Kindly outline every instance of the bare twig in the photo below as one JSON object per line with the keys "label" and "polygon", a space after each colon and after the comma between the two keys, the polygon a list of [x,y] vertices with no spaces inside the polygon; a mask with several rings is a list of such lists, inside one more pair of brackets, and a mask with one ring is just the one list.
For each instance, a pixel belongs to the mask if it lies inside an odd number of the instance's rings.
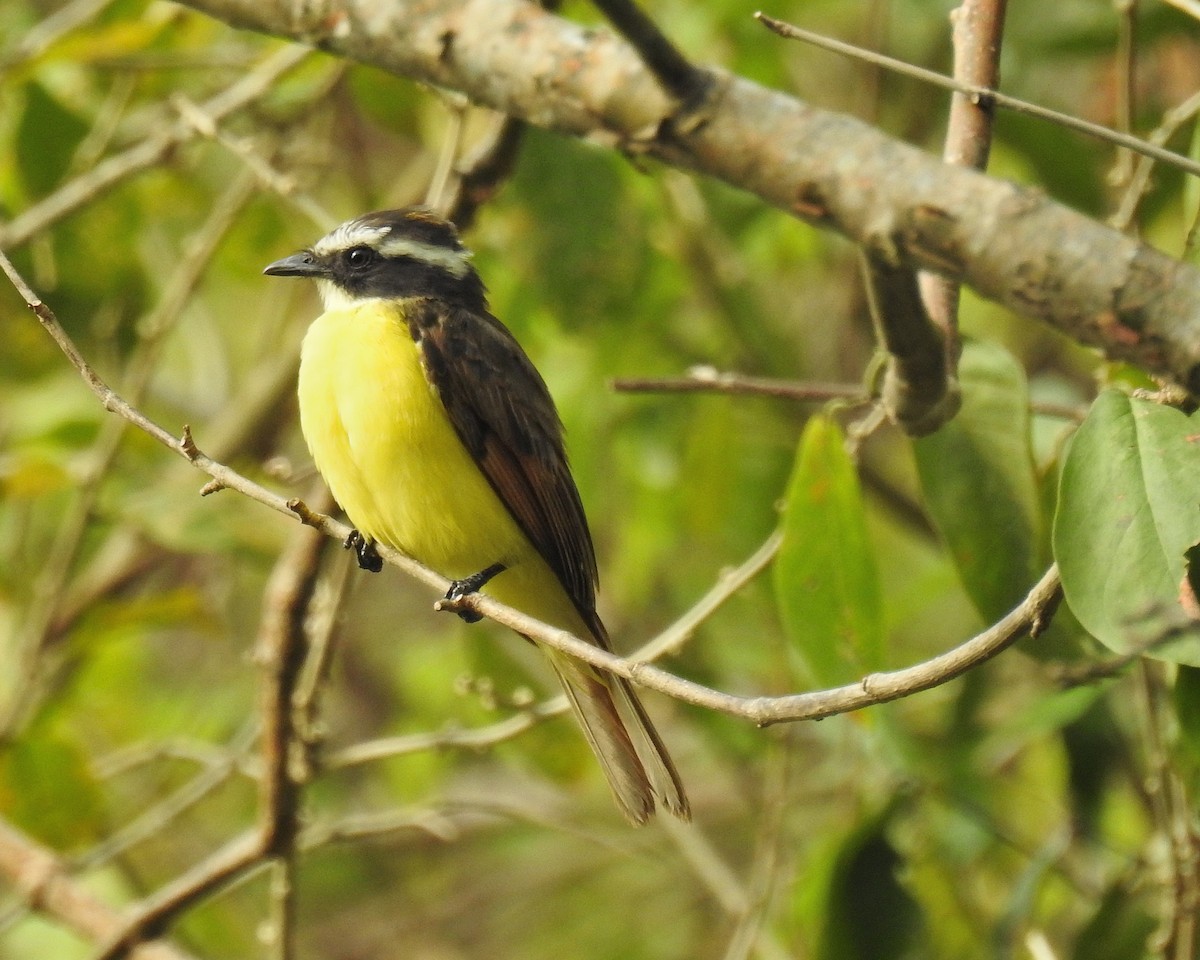
{"label": "bare twig", "polygon": [[181,118],[199,134],[217,143],[242,162],[260,184],[266,187],[285,200],[323,231],[331,230],[340,220],[323,207],[313,196],[301,190],[293,177],[276,169],[269,158],[264,156],[251,138],[232,136],[220,127],[219,120],[201,106],[181,97],[174,101]]}
{"label": "bare twig", "polygon": [[329,678],[334,649],[334,634],[340,612],[348,592],[347,588],[351,571],[351,554],[339,550],[327,567],[332,568],[318,585],[310,603],[306,622],[309,650],[302,675],[298,680],[293,700],[295,722],[304,746],[303,775],[311,778],[314,763],[313,754],[319,751],[323,738],[319,714],[321,695]]}
{"label": "bare twig", "polygon": [[1200,162],[1124,133],[1008,95],[986,87],[961,82],[941,74],[815,33],[757,12],[755,17],[780,36],[805,42],[840,54],[880,65],[896,72],[981,101],[992,101],[996,106],[1042,119],[1147,156],[1200,177]]}
{"label": "bare twig", "polygon": [[255,720],[248,723],[221,752],[219,761],[208,764],[191,779],[128,822],[86,853],[71,859],[71,867],[76,871],[91,869],[109,862],[127,850],[164,830],[183,813],[206,797],[237,773],[244,763],[247,751],[258,738],[259,723]]}
{"label": "bare twig", "polygon": [[566,696],[558,696],[535,704],[505,719],[483,727],[470,729],[451,728],[441,731],[383,738],[356,744],[338,751],[325,759],[324,768],[337,769],[434,750],[456,749],[483,750],[516,737],[547,719],[563,715],[567,710]]}
{"label": "bare twig", "polygon": [[[55,634],[52,628],[79,550],[92,520],[103,479],[117,455],[127,424],[122,418],[106,419],[89,455],[86,475],[80,479],[79,493],[69,507],[30,592],[30,600],[14,644],[18,663],[9,696],[0,713],[0,743],[10,739],[29,715],[44,692],[46,677],[40,661]],[[173,329],[222,240],[252,193],[253,179],[245,176],[236,178],[216,202],[208,218],[188,242],[178,267],[173,271],[154,310],[139,323],[139,339],[122,378],[122,394],[133,404],[139,403],[149,387],[165,337]]]}
{"label": "bare twig", "polygon": [[782,535],[775,530],[749,558],[737,567],[722,571],[713,587],[688,611],[654,638],[630,655],[630,660],[653,661],[665,655],[676,653],[688,640],[703,622],[713,615],[724,603],[766,567],[775,557],[782,541]]}
{"label": "bare twig", "polygon": [[296,903],[295,876],[296,858],[294,852],[276,859],[272,865],[269,887],[270,891],[271,911],[269,938],[270,960],[292,960],[296,955]]}
{"label": "bare twig", "polygon": [[[568,706],[564,695],[524,708],[514,715],[484,727],[469,729],[452,728],[442,731],[386,738],[365,742],[341,750],[326,759],[325,767],[334,769],[431,750],[454,749],[482,750],[520,735],[543,721],[565,714]],[[744,562],[736,568],[721,571],[713,587],[691,608],[659,634],[628,655],[630,661],[652,661],[677,651],[703,622],[766,566],[779,550],[780,534],[774,533]]]}
{"label": "bare twig", "polygon": [[[1154,157],[1140,156],[1128,185],[1123,193],[1121,204],[1109,221],[1111,225],[1120,230],[1128,229],[1147,190],[1154,165]],[[1166,112],[1160,124],[1149,136],[1149,142],[1163,146],[1185,124],[1194,119],[1200,111],[1200,90],[1181,103]]]}
{"label": "bare twig", "polygon": [[[64,861],[5,821],[0,819],[0,874],[6,877],[31,908],[56,918],[72,929],[94,940],[104,940],[112,936],[123,927],[123,919],[120,913],[72,878]],[[190,955],[170,944],[161,941],[141,943],[131,954],[132,960],[188,960]]]}
{"label": "bare twig", "polygon": [[[999,66],[1006,0],[965,0],[951,13],[954,56],[954,79],[966,85],[993,90],[999,87]],[[985,171],[991,144],[995,101],[956,92],[951,98],[943,158],[949,164]],[[960,350],[958,324],[959,284],[952,279],[922,271],[918,279],[922,298],[931,320],[943,330],[948,370],[955,370]]]}
{"label": "bare twig", "polygon": [[235,882],[249,869],[262,862],[264,853],[258,832],[249,832],[240,836],[139,903],[135,911],[122,922],[119,928],[106,937],[98,937],[104,944],[91,960],[117,960],[131,955],[143,941],[156,937],[177,917],[205,898]]}
{"label": "bare twig", "polygon": [[0,59],[0,68],[6,68],[21,62],[35,59],[47,51],[51,46],[68,33],[97,16],[107,7],[113,4],[116,0],[70,0],[39,21],[25,32],[13,50]]}
{"label": "bare twig", "polygon": [[1168,722],[1162,702],[1164,692],[1163,688],[1162,665],[1149,660],[1143,660],[1137,673],[1140,706],[1144,720],[1147,772],[1147,787],[1157,828],[1166,839],[1169,852],[1170,874],[1158,950],[1163,960],[1190,960],[1195,957],[1200,933],[1200,853],[1192,821],[1192,806],[1178,772],[1172,765],[1168,755],[1167,736]]}
{"label": "bare twig", "polygon": [[305,622],[318,579],[319,559],[327,541],[308,528],[297,529],[277,563],[264,593],[262,620],[256,645],[256,657],[266,673],[262,687],[263,749],[263,773],[261,785],[260,820],[263,850],[270,856],[290,857],[298,825],[301,785],[294,776],[293,756],[301,744],[296,730],[293,701],[307,653]]}
{"label": "bare twig", "polygon": [[890,420],[912,436],[924,436],[936,430],[956,414],[961,404],[961,390],[949,358],[945,331],[932,321],[919,294],[916,275],[912,269],[875,252],[864,249],[862,263],[870,310],[878,341],[887,354],[887,364],[880,391],[880,405]]}
{"label": "bare twig", "polygon": [[693,65],[687,59],[633,0],[592,0],[615,27],[636,50],[648,69],[668,93],[686,107],[697,106],[711,85],[713,77],[708,72]]}
{"label": "bare twig", "polygon": [[[258,643],[259,658],[268,676],[262,691],[262,738],[263,768],[260,786],[260,821],[258,829],[242,836],[138,904],[123,928],[108,936],[93,960],[118,960],[143,940],[157,935],[198,902],[240,878],[248,870],[267,860],[291,862],[299,827],[300,784],[293,775],[291,760],[299,744],[294,724],[292,699],[304,660],[304,616],[316,582],[317,562],[326,541],[308,529],[300,529],[276,566],[266,592]],[[292,950],[291,866],[275,869],[273,891],[279,950]]]}
{"label": "bare twig", "polygon": [[[895,699],[939,685],[999,653],[1023,634],[1039,631],[1052,614],[1061,593],[1057,570],[1053,566],[1015,610],[990,628],[943,655],[904,670],[866,676],[855,684],[830,690],[779,697],[743,697],[718,691],[673,675],[654,666],[619,657],[561,629],[553,628],[481,594],[472,594],[457,602],[439,601],[435,609],[470,609],[558,650],[647,687],[692,704],[752,720],[761,725],[828,716]],[[304,522],[343,542],[351,530],[347,526],[310,510],[301,499],[284,500],[200,452],[186,427],[179,440],[126,403],[99,378],[76,349],[48,306],[39,300],[2,253],[0,266],[106,408],[123,416],[196,467],[233,489],[281,513],[291,512]],[[385,560],[444,594],[451,582],[396,550],[380,546],[378,551]]]}
{"label": "bare twig", "polygon": [[622,392],[713,392],[770,396],[812,402],[826,402],[832,400],[845,400],[858,403],[871,402],[862,384],[827,384],[755,377],[729,372],[719,371],[707,365],[689,368],[685,377],[663,378],[618,378],[611,381],[612,389]]}
{"label": "bare twig", "polygon": [[[198,135],[196,128],[188,122],[180,121],[119,154],[110,157],[85,174],[69,182],[0,228],[0,250],[11,249],[24,243],[121,181],[158,163],[174,149]],[[272,89],[279,78],[299,64],[311,52],[301,47],[290,46],[278,50],[228,88],[205,102],[201,110],[215,123],[254,102]]]}
{"label": "bare twig", "polygon": [[436,164],[427,187],[424,204],[444,215],[450,204],[449,193],[454,168],[462,145],[469,103],[462,96],[446,94],[442,99],[446,102],[449,109],[449,119],[446,132],[443,134]]}
{"label": "bare twig", "polygon": [[567,633],[512,610],[485,595],[471,595],[459,603],[437,602],[437,609],[469,608],[553,648],[651,689],[690,704],[750,720],[761,726],[800,720],[818,719],[901,698],[943,684],[998,654],[1023,635],[1039,633],[1047,624],[1062,594],[1056,566],[1050,568],[1021,604],[995,624],[946,653],[919,664],[896,671],[868,675],[852,684],[821,691],[772,697],[747,697],[721,692],[679,677],[652,665],[618,657]]}
{"label": "bare twig", "polygon": [[[1115,58],[1116,86],[1116,107],[1115,128],[1126,135],[1131,133],[1135,114],[1136,58],[1136,44],[1135,37],[1137,13],[1137,0],[1115,0],[1113,5],[1117,14],[1117,46]],[[1118,188],[1123,187],[1128,183],[1133,171],[1133,156],[1127,149],[1121,148],[1116,151],[1116,161],[1109,177],[1111,183]]]}
{"label": "bare twig", "polygon": [[463,230],[468,229],[473,223],[479,208],[495,196],[503,184],[513,174],[524,138],[526,124],[517,118],[499,115],[494,127],[462,165],[466,168],[459,172],[457,185],[452,197],[446,205],[446,217]]}

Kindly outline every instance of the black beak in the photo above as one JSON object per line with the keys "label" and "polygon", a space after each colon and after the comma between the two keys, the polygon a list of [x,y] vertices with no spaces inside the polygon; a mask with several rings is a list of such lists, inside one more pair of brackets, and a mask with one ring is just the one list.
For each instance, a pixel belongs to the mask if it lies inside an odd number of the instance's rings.
{"label": "black beak", "polygon": [[300,277],[319,278],[328,276],[328,270],[311,252],[303,251],[269,264],[263,271],[264,275],[287,277]]}

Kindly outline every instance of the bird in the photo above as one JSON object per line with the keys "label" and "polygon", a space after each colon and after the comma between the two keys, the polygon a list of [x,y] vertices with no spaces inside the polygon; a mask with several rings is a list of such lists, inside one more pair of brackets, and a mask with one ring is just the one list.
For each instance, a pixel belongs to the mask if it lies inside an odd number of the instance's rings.
{"label": "bird", "polygon": [[[369,213],[344,222],[308,248],[267,265],[265,275],[314,279],[324,308],[303,338],[298,384],[301,429],[317,469],[355,529],[347,541],[364,569],[378,571],[383,564],[374,545],[389,545],[451,579],[450,600],[478,591],[610,651],[609,636],[596,610],[597,562],[582,502],[568,464],[563,427],[547,385],[512,333],[490,312],[485,286],[453,224],[425,208],[410,207]],[[622,813],[633,824],[644,824],[659,807],[686,821],[691,811],[684,787],[663,741],[629,681],[542,645]],[[464,620],[480,618],[464,609]]]}

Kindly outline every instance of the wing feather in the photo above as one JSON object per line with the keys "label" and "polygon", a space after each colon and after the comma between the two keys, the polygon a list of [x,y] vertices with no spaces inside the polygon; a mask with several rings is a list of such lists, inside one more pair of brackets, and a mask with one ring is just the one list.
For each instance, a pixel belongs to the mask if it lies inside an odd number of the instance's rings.
{"label": "wing feather", "polygon": [[453,306],[442,300],[422,299],[408,302],[405,312],[410,332],[420,348],[426,373],[445,407],[456,432],[511,515],[556,576],[600,644],[607,647],[607,637],[595,610],[597,564],[585,514],[565,453],[563,428],[547,386],[512,334],[491,314]]}

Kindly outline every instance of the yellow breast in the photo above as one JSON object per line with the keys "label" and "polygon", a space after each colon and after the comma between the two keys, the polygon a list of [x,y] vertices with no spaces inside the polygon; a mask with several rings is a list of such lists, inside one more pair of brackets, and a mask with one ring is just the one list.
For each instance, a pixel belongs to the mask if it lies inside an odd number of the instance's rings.
{"label": "yellow breast", "polygon": [[302,430],[317,467],[354,526],[366,536],[391,545],[449,577],[464,577],[497,562],[513,564],[528,560],[532,548],[458,438],[435,390],[427,381],[416,346],[401,315],[402,303],[375,300],[325,312],[313,323],[304,340],[299,377],[299,403]]}

